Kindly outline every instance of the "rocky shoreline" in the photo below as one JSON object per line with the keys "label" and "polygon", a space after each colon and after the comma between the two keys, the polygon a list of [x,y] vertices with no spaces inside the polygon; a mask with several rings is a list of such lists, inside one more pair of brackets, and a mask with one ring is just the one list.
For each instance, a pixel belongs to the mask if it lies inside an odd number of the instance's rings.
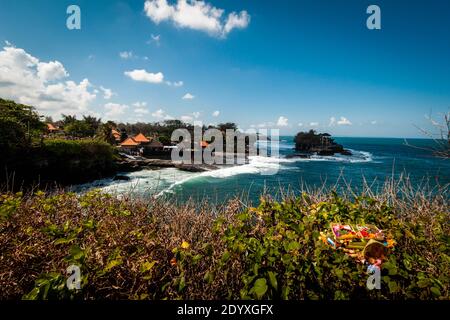
{"label": "rocky shoreline", "polygon": [[194,172],[201,172],[215,170],[219,168],[215,165],[203,164],[188,164],[178,163],[168,159],[149,159],[141,157],[136,157],[135,159],[122,157],[121,159],[116,162],[119,172],[130,172],[142,170],[146,169],[155,170],[163,168],[176,168],[183,171]]}

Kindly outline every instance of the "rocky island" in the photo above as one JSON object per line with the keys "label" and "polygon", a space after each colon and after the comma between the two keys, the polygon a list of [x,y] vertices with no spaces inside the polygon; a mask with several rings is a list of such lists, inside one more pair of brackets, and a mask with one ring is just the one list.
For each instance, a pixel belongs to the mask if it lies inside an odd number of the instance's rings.
{"label": "rocky island", "polygon": [[296,135],[294,139],[295,145],[295,149],[298,153],[291,156],[300,156],[307,157],[311,154],[315,154],[325,156],[329,156],[333,155],[337,153],[344,155],[351,155],[352,153],[348,150],[344,148],[341,144],[336,143],[329,133],[316,133],[313,129],[308,132],[300,132]]}

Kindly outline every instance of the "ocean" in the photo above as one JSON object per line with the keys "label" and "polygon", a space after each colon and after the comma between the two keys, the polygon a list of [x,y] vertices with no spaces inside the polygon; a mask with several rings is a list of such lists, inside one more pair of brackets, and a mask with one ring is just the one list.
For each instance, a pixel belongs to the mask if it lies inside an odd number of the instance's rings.
{"label": "ocean", "polygon": [[[450,160],[434,157],[429,149],[434,146],[434,141],[426,139],[407,139],[408,143],[414,147],[406,145],[405,140],[396,138],[336,138],[334,140],[353,152],[351,156],[338,155],[332,156],[313,156],[309,159],[295,158],[287,159],[287,155],[294,153],[294,136],[281,136],[279,142],[279,157],[275,159],[270,157],[251,157],[249,164],[234,166],[212,171],[199,173],[186,172],[173,168],[154,170],[146,170],[123,174],[130,177],[130,181],[114,181],[110,179],[99,180],[91,183],[73,187],[73,191],[82,192],[95,188],[118,195],[129,194],[145,197],[169,197],[177,201],[184,201],[188,199],[199,200],[207,199],[214,203],[221,203],[237,195],[242,196],[255,203],[264,191],[275,194],[281,189],[299,192],[303,187],[316,188],[324,185],[328,187],[350,185],[356,189],[361,188],[365,180],[376,190],[387,178],[407,177],[413,186],[418,187],[426,185],[432,188],[450,185]],[[278,172],[273,175],[265,175],[274,170]]]}

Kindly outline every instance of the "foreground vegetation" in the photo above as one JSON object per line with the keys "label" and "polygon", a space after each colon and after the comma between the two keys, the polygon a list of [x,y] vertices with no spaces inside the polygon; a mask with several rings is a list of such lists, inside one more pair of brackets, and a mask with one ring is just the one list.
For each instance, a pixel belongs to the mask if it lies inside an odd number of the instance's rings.
{"label": "foreground vegetation", "polygon": [[[268,196],[263,196],[257,208],[246,206],[238,198],[221,206],[187,203],[179,205],[167,200],[141,200],[124,197],[120,199],[100,192],[92,192],[82,195],[62,192],[50,195],[39,192],[27,195],[17,194],[3,194],[0,201],[0,298],[8,299],[253,299],[449,299],[450,237],[448,194],[446,189],[432,192],[415,191],[407,187],[398,190],[388,183],[384,190],[374,195],[367,190],[359,196],[339,196],[333,192],[308,192],[296,197],[287,195],[280,201],[271,200]],[[373,223],[385,230],[396,240],[397,244],[382,267],[381,290],[366,290],[367,268],[340,251],[333,250],[319,239],[319,232],[329,228],[329,223],[335,221],[357,223]],[[81,269],[82,282],[80,290],[68,290],[66,286],[66,268],[71,265],[78,265]]]}

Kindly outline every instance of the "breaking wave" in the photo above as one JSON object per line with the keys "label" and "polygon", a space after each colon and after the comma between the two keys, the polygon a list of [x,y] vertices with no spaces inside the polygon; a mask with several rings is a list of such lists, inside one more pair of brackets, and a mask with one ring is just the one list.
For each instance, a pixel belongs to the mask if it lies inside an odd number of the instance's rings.
{"label": "breaking wave", "polygon": [[74,191],[79,192],[86,191],[90,189],[97,188],[107,192],[116,194],[133,193],[143,194],[158,197],[168,193],[174,193],[175,188],[187,182],[196,179],[223,179],[238,175],[242,175],[246,174],[253,175],[271,175],[283,170],[288,170],[297,168],[291,164],[297,163],[315,161],[332,161],[346,163],[361,163],[373,161],[373,155],[365,151],[350,150],[353,154],[350,156],[343,155],[325,156],[312,155],[308,158],[299,158],[273,157],[255,156],[249,157],[249,163],[242,165],[225,165],[218,169],[199,173],[181,171],[175,168],[167,168],[156,170],[145,170],[122,174],[130,179],[127,181],[115,181],[113,178],[98,180],[92,183],[77,186]]}

